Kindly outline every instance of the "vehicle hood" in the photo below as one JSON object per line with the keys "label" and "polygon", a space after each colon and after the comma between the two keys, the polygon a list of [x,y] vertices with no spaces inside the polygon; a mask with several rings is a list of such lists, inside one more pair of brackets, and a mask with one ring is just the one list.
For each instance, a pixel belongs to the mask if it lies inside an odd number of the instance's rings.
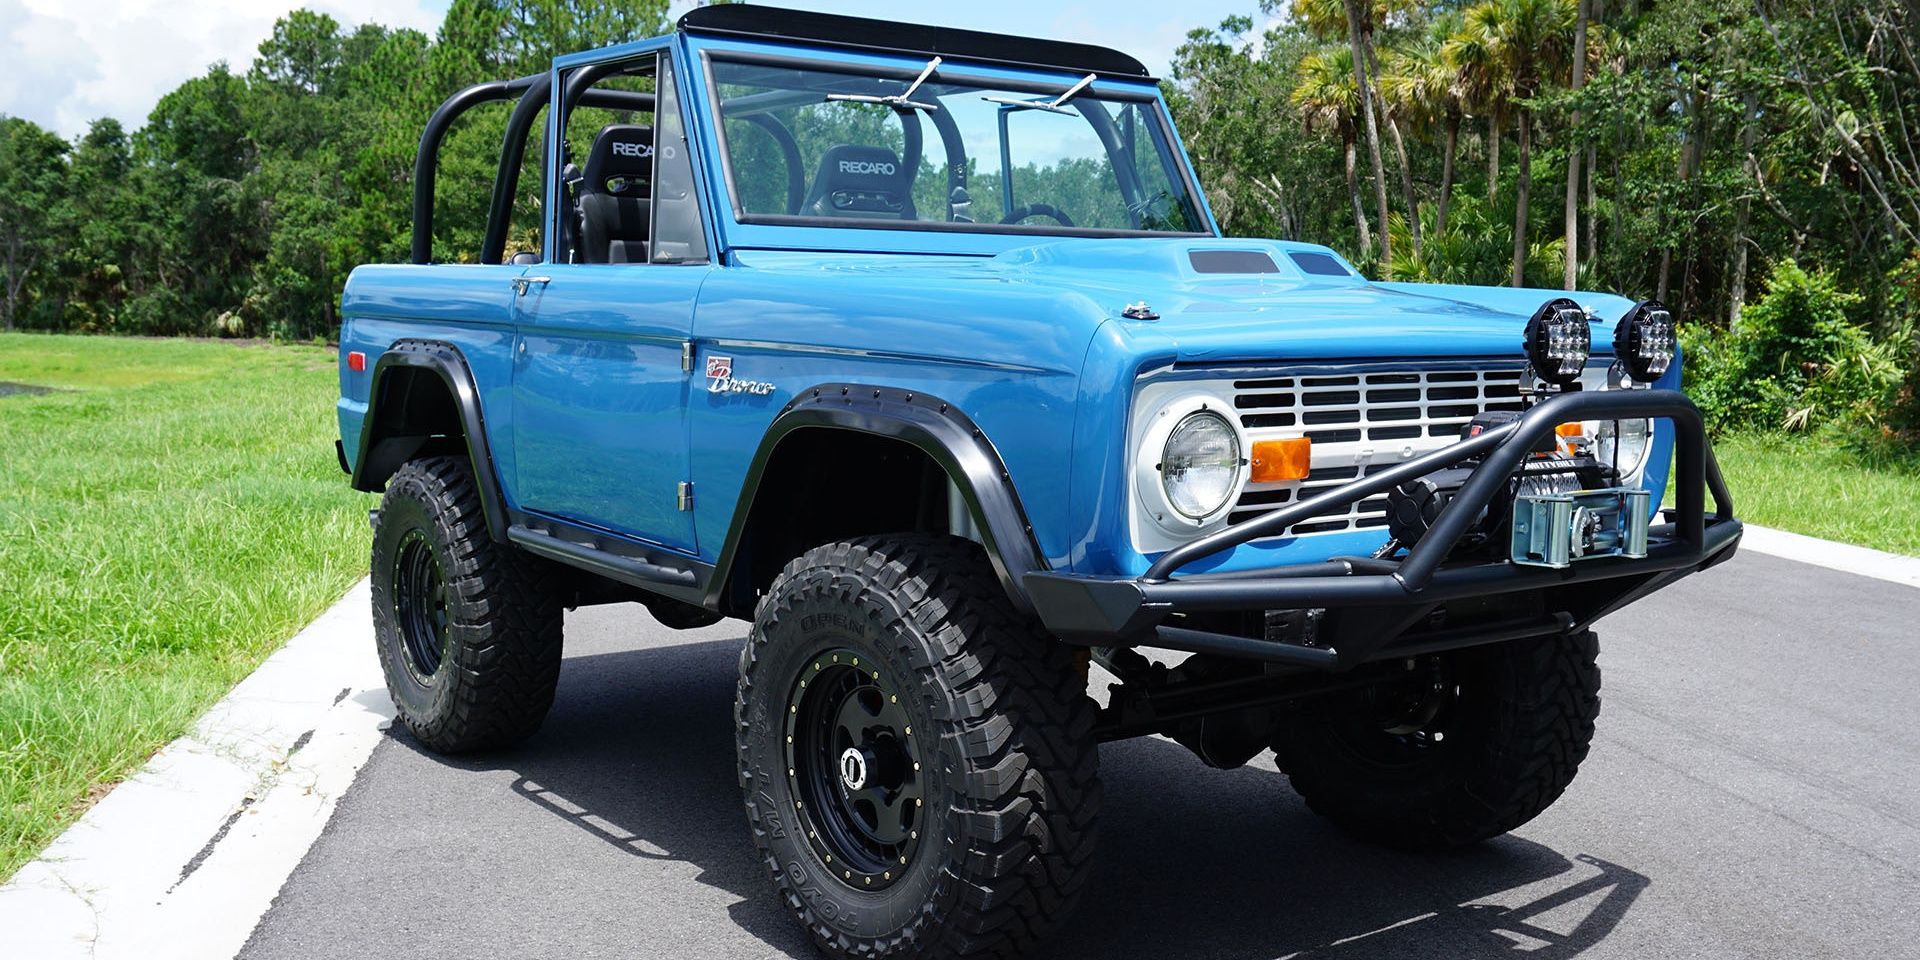
{"label": "vehicle hood", "polygon": [[[1369,282],[1329,248],[1307,244],[1258,240],[1198,240],[1116,239],[1055,242],[1016,249],[994,257],[991,269],[1011,279],[1078,294],[1099,305],[1119,327],[1117,333],[1144,348],[1155,345],[1184,364],[1249,361],[1405,357],[1521,356],[1524,323],[1543,302],[1568,295],[1595,313],[1595,352],[1609,352],[1613,324],[1633,303],[1614,295],[1531,289]],[[1202,272],[1194,265],[1217,253],[1264,254],[1273,272]],[[1308,273],[1293,255],[1305,254],[1322,269],[1345,269],[1345,277]],[[1156,320],[1131,319],[1125,308],[1142,302]]]}
{"label": "vehicle hood", "polygon": [[[749,299],[760,314],[788,319],[774,328],[801,330],[820,346],[895,349],[930,358],[953,355],[1002,363],[1030,362],[1066,374],[1096,338],[1105,339],[1101,353],[1120,362],[1131,356],[1141,365],[1398,358],[1521,357],[1524,323],[1542,302],[1569,295],[1595,313],[1594,352],[1609,353],[1613,323],[1633,305],[1620,296],[1552,290],[1368,282],[1327,247],[1283,241],[1132,237],[1057,239],[1011,249],[990,257],[737,250],[733,261],[746,268],[732,297]],[[1196,253],[1264,254],[1272,272],[1203,272],[1195,267]],[[1294,257],[1316,254],[1344,275],[1309,274]],[[1144,302],[1152,319],[1129,317],[1127,307]],[[710,283],[702,303],[719,296]]]}

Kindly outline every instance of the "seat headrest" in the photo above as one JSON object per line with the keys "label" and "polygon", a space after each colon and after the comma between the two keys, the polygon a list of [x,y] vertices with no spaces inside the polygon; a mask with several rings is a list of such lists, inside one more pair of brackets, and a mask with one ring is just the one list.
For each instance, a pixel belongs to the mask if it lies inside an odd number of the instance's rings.
{"label": "seat headrest", "polygon": [[913,174],[888,147],[843,144],[831,147],[824,153],[806,208],[815,215],[913,218],[911,191]]}
{"label": "seat headrest", "polygon": [[617,124],[604,127],[596,138],[586,164],[582,192],[618,194],[622,195],[645,194],[653,177],[654,139],[651,127],[629,124]]}

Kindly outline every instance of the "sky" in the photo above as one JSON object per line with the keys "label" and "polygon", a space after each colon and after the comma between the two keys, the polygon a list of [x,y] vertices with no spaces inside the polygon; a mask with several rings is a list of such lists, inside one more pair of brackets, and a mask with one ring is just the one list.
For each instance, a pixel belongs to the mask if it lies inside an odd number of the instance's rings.
{"label": "sky", "polygon": [[[0,0],[0,114],[24,117],[70,138],[83,133],[91,119],[113,115],[129,129],[140,127],[160,96],[222,59],[243,73],[277,18],[300,5],[324,12],[350,26],[370,21],[433,32],[444,15],[446,0],[85,0]],[[1053,3],[1012,0],[970,0],[963,4],[928,4],[910,8],[914,19],[941,25],[1100,44],[1132,53],[1158,75],[1165,75],[1173,52],[1191,28],[1215,25],[1233,13],[1258,17],[1258,0],[1069,0]],[[897,0],[780,0],[778,5],[881,18],[898,17],[904,5]]]}

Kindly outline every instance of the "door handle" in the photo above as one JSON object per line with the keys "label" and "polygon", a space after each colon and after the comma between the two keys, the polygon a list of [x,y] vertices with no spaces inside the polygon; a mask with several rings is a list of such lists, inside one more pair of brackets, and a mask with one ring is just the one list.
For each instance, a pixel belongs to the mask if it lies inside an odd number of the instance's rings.
{"label": "door handle", "polygon": [[542,276],[535,276],[531,277],[516,277],[510,280],[518,296],[525,296],[530,286],[536,284],[543,286],[551,282],[552,277]]}

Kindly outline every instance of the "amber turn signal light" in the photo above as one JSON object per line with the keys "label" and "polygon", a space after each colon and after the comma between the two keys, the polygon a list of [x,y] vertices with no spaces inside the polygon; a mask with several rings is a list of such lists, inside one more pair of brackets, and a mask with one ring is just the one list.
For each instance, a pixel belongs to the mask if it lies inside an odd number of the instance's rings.
{"label": "amber turn signal light", "polygon": [[1556,454],[1565,457],[1579,456],[1581,443],[1587,439],[1585,424],[1578,422],[1556,424]]}
{"label": "amber turn signal light", "polygon": [[1310,473],[1311,440],[1303,437],[1254,442],[1252,448],[1250,481],[1258,483],[1304,480]]}

